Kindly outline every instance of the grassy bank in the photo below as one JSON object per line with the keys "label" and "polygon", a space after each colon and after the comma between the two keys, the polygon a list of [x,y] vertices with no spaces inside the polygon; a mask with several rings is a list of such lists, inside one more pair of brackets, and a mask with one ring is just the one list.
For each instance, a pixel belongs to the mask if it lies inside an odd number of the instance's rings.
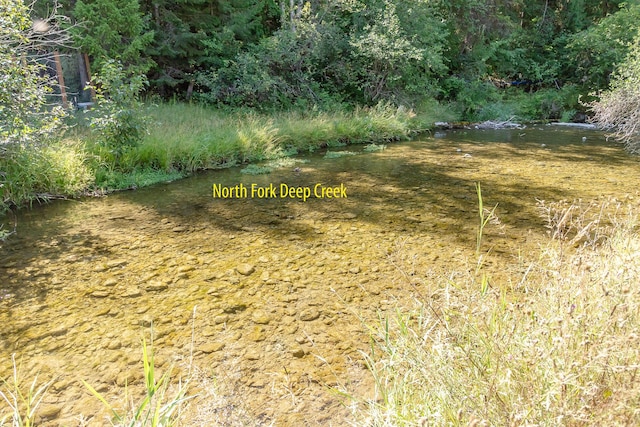
{"label": "grassy bank", "polygon": [[[640,236],[637,229],[637,206],[628,210],[609,204],[600,209],[593,205],[572,206],[558,205],[545,208],[553,238],[535,260],[516,259],[512,266],[504,265],[504,271],[513,271],[510,281],[489,282],[490,287],[483,287],[482,275],[472,265],[468,273],[461,272],[416,284],[415,305],[381,315],[381,322],[367,322],[372,342],[371,352],[365,356],[376,385],[374,399],[359,400],[358,425],[385,426],[433,425],[437,426],[582,425],[636,425],[640,423],[638,370],[640,361],[640,293],[636,285],[640,282]],[[402,270],[401,255],[393,260]]]}
{"label": "grassy bank", "polygon": [[0,213],[12,206],[20,206],[42,200],[145,186],[182,177],[197,170],[232,166],[240,164],[284,157],[295,153],[313,151],[326,146],[406,139],[414,132],[427,129],[437,120],[450,116],[446,109],[434,103],[417,112],[386,105],[332,113],[318,111],[281,113],[268,116],[249,113],[229,113],[189,104],[163,104],[147,108],[149,131],[140,145],[128,149],[117,160],[113,153],[95,142],[95,137],[80,116],[62,140],[44,146],[12,147],[0,155]]}

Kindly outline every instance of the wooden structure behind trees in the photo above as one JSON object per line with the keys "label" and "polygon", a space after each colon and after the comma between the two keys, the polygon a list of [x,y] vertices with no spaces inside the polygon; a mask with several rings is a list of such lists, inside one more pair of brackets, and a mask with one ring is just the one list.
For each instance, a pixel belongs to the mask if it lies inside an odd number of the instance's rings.
{"label": "wooden structure behind trees", "polygon": [[55,89],[60,92],[55,95],[60,96],[62,106],[67,109],[70,103],[78,108],[85,108],[90,106],[95,100],[95,91],[89,86],[91,81],[91,75],[89,58],[87,54],[81,52],[61,53],[55,50],[50,60],[53,61],[53,66],[48,67],[50,75],[55,73],[55,79],[57,82]]}
{"label": "wooden structure behind trees", "polygon": [[61,94],[62,104],[65,109],[68,108],[68,103],[65,84],[64,78],[64,74],[62,68],[62,64],[61,64],[59,52],[57,50],[53,52],[56,69],[56,71],[59,89]]}

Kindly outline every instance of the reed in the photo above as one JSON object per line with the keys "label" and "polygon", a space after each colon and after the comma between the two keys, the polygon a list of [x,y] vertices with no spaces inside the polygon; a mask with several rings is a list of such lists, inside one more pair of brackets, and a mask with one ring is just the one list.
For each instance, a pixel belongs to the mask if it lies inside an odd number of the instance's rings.
{"label": "reed", "polygon": [[0,397],[8,406],[8,411],[1,411],[5,414],[0,419],[0,426],[9,425],[13,427],[30,427],[36,425],[37,416],[37,412],[42,400],[53,380],[39,385],[37,374],[33,379],[27,388],[25,388],[15,360],[15,355],[12,354],[13,374],[10,380],[2,379],[2,387],[0,390]]}
{"label": "reed", "polygon": [[186,395],[188,388],[188,381],[181,383],[171,397],[169,391],[171,368],[158,379],[156,375],[153,350],[143,338],[142,343],[143,367],[145,390],[144,396],[136,403],[125,386],[124,392],[125,410],[119,410],[106,400],[106,398],[97,391],[89,384],[82,379],[83,384],[97,399],[101,401],[113,416],[111,423],[115,426],[123,426],[136,427],[140,426],[157,427],[169,427],[175,425],[180,417],[181,405],[192,397]]}

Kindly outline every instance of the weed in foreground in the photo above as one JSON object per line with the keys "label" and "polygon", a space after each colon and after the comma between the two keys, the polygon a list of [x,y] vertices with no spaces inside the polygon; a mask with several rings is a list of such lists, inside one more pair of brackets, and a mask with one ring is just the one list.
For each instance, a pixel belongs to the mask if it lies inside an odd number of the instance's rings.
{"label": "weed in foreground", "polygon": [[[28,389],[25,390],[21,381],[15,359],[15,355],[12,355],[13,373],[12,377],[9,381],[2,379],[3,386],[0,390],[0,396],[9,407],[9,413],[0,419],[0,426],[9,425],[13,427],[27,427],[34,426],[36,421],[37,411],[48,388],[53,382],[53,380],[38,386],[37,376],[35,376]],[[9,419],[9,424],[6,424]]]}
{"label": "weed in foreground", "polygon": [[188,387],[188,381],[180,384],[173,396],[169,396],[170,375],[171,369],[159,378],[156,377],[153,351],[143,338],[142,344],[144,377],[146,394],[140,402],[135,403],[125,387],[125,399],[128,406],[124,411],[119,411],[106,400],[103,396],[84,380],[82,382],[93,395],[103,403],[113,416],[112,425],[117,426],[140,426],[165,427],[175,425],[180,416],[181,404],[191,398],[186,395]]}
{"label": "weed in foreground", "polygon": [[[636,211],[615,210],[606,227],[591,224],[589,236],[582,232],[584,243],[571,253],[554,237],[527,270],[524,277],[514,276],[509,283],[479,293],[471,273],[466,281],[453,276],[436,278],[434,283],[424,283],[415,288],[434,290],[429,296],[419,295],[413,307],[397,309],[369,327],[372,346],[365,359],[375,381],[375,399],[361,400],[357,413],[359,425],[376,426],[430,425],[439,426],[500,425],[636,425],[640,423],[638,370],[640,366],[640,293],[637,288],[640,278],[640,237],[636,231]],[[573,223],[590,224],[591,220],[574,217]],[[585,212],[583,208],[571,208],[574,213]],[[590,240],[597,237],[597,245]]]}

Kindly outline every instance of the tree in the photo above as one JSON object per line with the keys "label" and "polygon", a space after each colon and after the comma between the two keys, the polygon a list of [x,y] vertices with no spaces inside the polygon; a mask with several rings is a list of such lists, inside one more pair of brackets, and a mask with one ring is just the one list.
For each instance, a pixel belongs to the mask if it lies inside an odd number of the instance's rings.
{"label": "tree", "polygon": [[616,66],[623,62],[637,33],[637,24],[640,20],[640,5],[624,5],[620,10],[607,16],[595,24],[582,31],[572,34],[569,38],[567,59],[563,62],[567,64],[566,74],[568,80],[582,85],[589,91],[603,90],[608,86],[611,74]]}
{"label": "tree", "polygon": [[640,153],[640,35],[636,37],[624,62],[614,74],[610,87],[610,90],[602,94],[599,101],[595,102],[590,106],[595,114],[594,121],[607,129],[613,130],[616,138],[624,143],[628,150],[635,153]]}
{"label": "tree", "polygon": [[85,52],[92,56],[94,61],[94,70],[99,71],[104,63],[109,60],[119,61],[130,72],[144,74],[150,69],[152,62],[145,53],[155,34],[147,29],[148,23],[140,11],[140,6],[138,0],[78,0],[75,5],[73,13],[78,23],[73,32],[77,45]]}
{"label": "tree", "polygon": [[427,1],[393,1],[385,0],[381,2],[371,2],[359,12],[359,19],[365,23],[350,29],[350,44],[353,49],[351,53],[356,63],[355,68],[360,71],[359,84],[369,102],[384,99],[394,99],[413,82],[413,90],[428,91],[430,78],[446,69],[443,62],[443,52],[445,33],[441,19]]}
{"label": "tree", "polygon": [[444,72],[443,52],[445,33],[441,18],[428,0],[322,1],[304,2],[297,0],[281,3],[282,26],[278,31],[223,64],[198,73],[200,88],[207,90],[198,96],[208,101],[237,106],[257,106],[263,108],[318,105],[333,106],[337,103],[372,104],[382,101],[410,103],[417,97],[423,97],[431,91],[436,74]]}
{"label": "tree", "polygon": [[47,74],[46,63],[54,50],[66,45],[69,40],[67,33],[60,28],[60,23],[65,19],[57,14],[57,3],[49,14],[43,18],[32,19],[32,9],[21,0],[0,0],[0,144],[17,143],[25,144],[43,142],[60,128],[65,113],[61,106],[48,106],[48,97],[53,91],[54,80]]}
{"label": "tree", "polygon": [[151,27],[154,31],[155,37],[147,52],[155,62],[149,75],[150,80],[160,94],[165,97],[177,94],[189,97],[198,73],[210,69],[217,69],[275,31],[279,24],[279,10],[274,0],[214,0],[210,1],[194,0],[141,0],[143,10],[152,16]]}

